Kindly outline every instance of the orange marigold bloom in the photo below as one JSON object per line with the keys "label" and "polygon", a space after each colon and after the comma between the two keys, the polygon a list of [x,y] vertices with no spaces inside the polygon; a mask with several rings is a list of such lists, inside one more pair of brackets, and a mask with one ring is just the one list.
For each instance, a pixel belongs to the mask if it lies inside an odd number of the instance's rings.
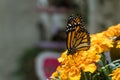
{"label": "orange marigold bloom", "polygon": [[96,34],[92,34],[91,37],[91,47],[93,47],[97,50],[94,50],[98,52],[96,53],[100,53],[104,51],[108,51],[110,47],[113,47],[112,42],[109,38],[108,38],[102,33],[98,33]]}
{"label": "orange marigold bloom", "polygon": [[109,37],[120,36],[120,24],[114,26],[112,26],[108,28],[109,29],[103,32],[105,36]]}
{"label": "orange marigold bloom", "polygon": [[86,72],[90,72],[93,73],[96,69],[97,68],[95,64],[95,63],[99,61],[100,57],[100,55],[95,53],[97,52],[95,51],[91,48],[89,49],[91,50],[86,51],[82,51],[78,52],[73,55],[66,55],[67,53],[67,51],[66,51],[62,54],[60,58],[58,58],[58,60],[61,64],[57,69],[55,73],[54,72],[52,76],[57,77],[58,75],[58,71],[60,74],[60,80],[67,80],[65,79],[74,80],[80,80],[81,75],[79,74],[81,74],[80,70],[82,70]]}
{"label": "orange marigold bloom", "polygon": [[118,68],[114,70],[113,69],[112,74],[109,75],[112,77],[112,80],[120,80],[120,68]]}

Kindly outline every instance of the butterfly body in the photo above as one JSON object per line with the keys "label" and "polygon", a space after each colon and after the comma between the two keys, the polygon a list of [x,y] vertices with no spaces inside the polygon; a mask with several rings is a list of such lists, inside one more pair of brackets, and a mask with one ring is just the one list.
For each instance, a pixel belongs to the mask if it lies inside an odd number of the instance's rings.
{"label": "butterfly body", "polygon": [[84,26],[83,25],[80,17],[78,16],[75,17],[71,16],[68,20],[66,30],[67,38],[66,36],[67,40],[66,38],[66,43],[68,51],[67,55],[68,54],[69,56],[69,54],[73,55],[75,53],[77,52],[75,51],[88,50],[90,46],[90,37],[88,32]]}
{"label": "butterfly body", "polygon": [[70,55],[68,54],[72,54],[76,53],[76,48],[69,48],[68,51],[69,52],[66,54]]}

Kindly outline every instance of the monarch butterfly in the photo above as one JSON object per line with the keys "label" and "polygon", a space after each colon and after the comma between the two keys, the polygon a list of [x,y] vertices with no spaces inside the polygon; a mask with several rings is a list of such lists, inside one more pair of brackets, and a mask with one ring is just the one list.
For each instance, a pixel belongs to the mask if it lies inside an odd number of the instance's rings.
{"label": "monarch butterfly", "polygon": [[74,55],[72,54],[76,53],[76,51],[88,50],[90,46],[90,36],[88,32],[85,27],[84,25],[83,27],[83,24],[81,20],[81,17],[77,16],[76,17],[70,16],[67,23],[66,32],[66,36],[67,34],[66,39],[67,37],[66,42],[67,48],[68,50],[67,55],[71,55],[69,54]]}

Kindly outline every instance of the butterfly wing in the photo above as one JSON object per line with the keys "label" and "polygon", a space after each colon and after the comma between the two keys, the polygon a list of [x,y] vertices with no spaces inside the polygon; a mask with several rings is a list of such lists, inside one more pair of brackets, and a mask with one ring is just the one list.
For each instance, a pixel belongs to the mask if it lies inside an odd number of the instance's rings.
{"label": "butterfly wing", "polygon": [[88,32],[82,24],[81,22],[81,18],[77,16],[76,18],[72,17],[69,18],[67,25],[66,34],[67,32],[67,37],[66,41],[67,39],[67,44],[68,54],[73,54],[77,51],[75,50],[85,50],[89,49],[90,43],[90,37]]}
{"label": "butterfly wing", "polygon": [[75,27],[73,26],[74,22],[74,17],[70,16],[69,20],[68,21],[66,30],[67,38],[66,40],[68,41],[66,41],[67,49],[69,49],[73,47],[73,43],[75,34]]}
{"label": "butterfly wing", "polygon": [[77,31],[75,37],[74,35],[74,40],[73,47],[74,47],[78,50],[85,50],[89,49],[90,45],[90,38],[89,34],[85,28],[83,27],[79,27],[79,30]]}

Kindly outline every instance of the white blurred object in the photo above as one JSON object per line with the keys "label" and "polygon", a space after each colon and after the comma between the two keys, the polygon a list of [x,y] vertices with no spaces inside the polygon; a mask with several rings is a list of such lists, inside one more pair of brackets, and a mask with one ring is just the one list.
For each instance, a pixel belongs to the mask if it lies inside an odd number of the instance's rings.
{"label": "white blurred object", "polygon": [[48,2],[50,1],[46,0],[38,0],[37,3],[37,7],[40,11],[39,12],[38,19],[45,27],[45,29],[48,34],[46,35],[45,35],[47,40],[50,40],[52,36],[50,36],[54,34],[54,31],[52,29],[54,28],[58,30],[59,29],[64,27],[65,21],[65,17],[66,13],[61,13],[57,12],[59,13],[55,12],[56,10],[56,8],[59,12],[59,8],[58,10],[55,6],[49,6],[49,3]]}
{"label": "white blurred object", "polygon": [[43,7],[48,5],[48,0],[37,0],[37,6],[42,6]]}
{"label": "white blurred object", "polygon": [[105,52],[104,52],[107,60],[108,60],[109,63],[111,63],[111,60],[110,53],[111,52],[107,51]]}

